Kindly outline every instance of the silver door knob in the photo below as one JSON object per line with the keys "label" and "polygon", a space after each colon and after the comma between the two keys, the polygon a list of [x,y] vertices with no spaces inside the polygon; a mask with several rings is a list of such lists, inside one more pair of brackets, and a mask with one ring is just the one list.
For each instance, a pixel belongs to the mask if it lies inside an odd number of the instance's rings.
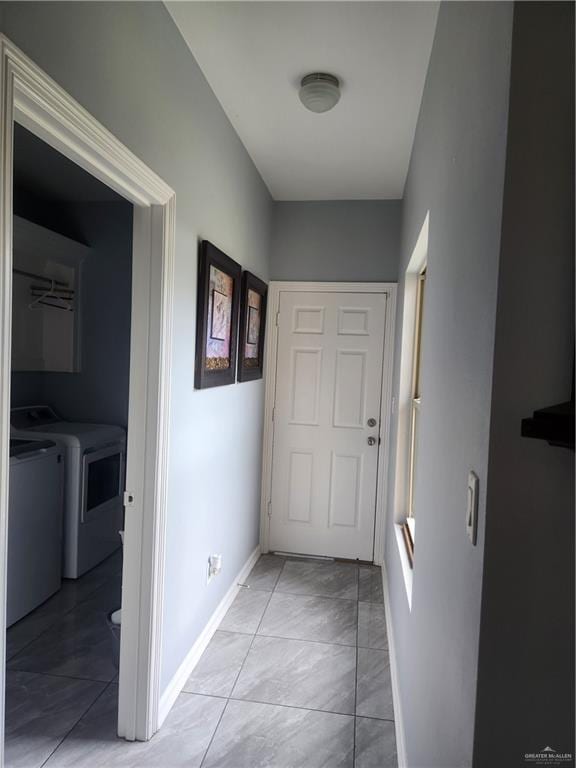
{"label": "silver door knob", "polygon": [[367,425],[370,427],[375,427],[377,423],[376,419],[372,418],[369,418],[367,422]]}
{"label": "silver door knob", "polygon": [[376,444],[376,438],[372,436],[367,437],[367,441],[368,445],[372,446]]}

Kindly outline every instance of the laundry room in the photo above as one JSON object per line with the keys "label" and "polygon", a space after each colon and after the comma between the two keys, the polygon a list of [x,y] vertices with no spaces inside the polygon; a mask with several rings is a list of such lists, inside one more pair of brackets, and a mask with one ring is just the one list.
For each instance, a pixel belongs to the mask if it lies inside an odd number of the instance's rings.
{"label": "laundry room", "polygon": [[29,720],[48,718],[54,697],[64,698],[71,717],[80,716],[103,690],[117,681],[121,613],[122,540],[129,398],[133,205],[20,125],[16,125],[14,139],[12,358],[7,601],[7,733],[26,707]]}

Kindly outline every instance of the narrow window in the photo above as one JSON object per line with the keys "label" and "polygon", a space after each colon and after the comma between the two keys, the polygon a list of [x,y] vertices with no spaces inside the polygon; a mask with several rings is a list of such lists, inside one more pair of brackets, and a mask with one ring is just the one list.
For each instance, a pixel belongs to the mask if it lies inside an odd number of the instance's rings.
{"label": "narrow window", "polygon": [[403,534],[411,566],[413,565],[415,534],[415,519],[414,494],[417,469],[417,451],[422,400],[421,383],[421,361],[423,316],[426,274],[426,267],[424,267],[418,276],[415,312],[413,355],[409,430],[408,492],[407,519],[403,526]]}

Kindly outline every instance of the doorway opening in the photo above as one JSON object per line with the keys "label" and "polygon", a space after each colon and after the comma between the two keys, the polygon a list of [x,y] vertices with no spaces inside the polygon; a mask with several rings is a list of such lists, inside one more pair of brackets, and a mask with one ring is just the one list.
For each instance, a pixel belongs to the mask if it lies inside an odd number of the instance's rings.
{"label": "doorway opening", "polygon": [[[120,641],[123,510],[129,399],[133,205],[21,126],[15,123],[13,166],[13,255],[10,471],[7,562],[6,713],[6,766],[20,764],[23,749],[30,768],[43,765],[62,738],[105,691],[113,706],[117,701]],[[56,728],[53,717],[54,701],[67,700]]]}
{"label": "doorway opening", "polygon": [[[4,36],[0,34],[0,177],[2,185],[0,204],[0,554],[0,595],[7,596],[5,576],[9,527],[12,330],[12,287],[32,292],[28,282],[17,288],[13,278],[14,246],[19,225],[14,208],[20,204],[13,191],[15,144],[21,129],[25,129],[115,193],[132,212],[132,278],[130,324],[128,423],[125,466],[123,470],[121,432],[107,444],[107,456],[95,451],[82,462],[83,475],[82,512],[86,521],[99,519],[95,512],[118,508],[118,489],[125,510],[122,573],[122,603],[117,735],[129,740],[148,740],[159,727],[159,713],[165,520],[166,516],[171,353],[175,212],[175,195],[169,187]],[[68,316],[81,290],[82,269],[77,264],[83,243],[76,243],[73,256],[55,271],[33,272],[34,279],[48,277],[50,282],[39,280],[28,304],[40,305],[44,316],[51,304],[48,322],[37,323],[38,342],[35,346],[55,369],[43,372],[46,377],[74,377],[82,360],[82,326]],[[5,701],[4,697],[5,669],[0,670],[0,728],[4,728]],[[42,408],[37,415],[45,422],[63,418],[54,407],[52,417]],[[55,324],[59,329],[60,345],[45,342]],[[116,565],[104,562],[94,566],[115,571]],[[6,625],[0,625],[0,643],[4,644]],[[111,612],[115,604],[102,597]],[[2,729],[0,749],[4,749],[4,733]],[[119,427],[108,419],[107,428]],[[25,351],[19,365],[27,364]],[[26,429],[24,414],[19,426]]]}
{"label": "doorway opening", "polygon": [[389,283],[321,283],[271,281],[269,288],[269,316],[275,320],[267,336],[265,425],[261,517],[261,550],[304,555],[382,563],[384,548],[384,518],[391,405],[391,389],[396,285]]}

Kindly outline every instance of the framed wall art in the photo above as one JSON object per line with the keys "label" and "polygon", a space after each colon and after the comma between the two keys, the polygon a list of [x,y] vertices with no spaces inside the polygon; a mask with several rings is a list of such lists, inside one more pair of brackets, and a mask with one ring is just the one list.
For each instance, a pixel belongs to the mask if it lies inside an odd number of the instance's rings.
{"label": "framed wall art", "polygon": [[238,360],[238,381],[243,382],[262,378],[263,372],[263,361],[266,309],[267,285],[249,271],[243,271],[240,306],[240,336]]}
{"label": "framed wall art", "polygon": [[239,299],[240,295],[241,266],[208,241],[202,241],[200,248],[198,287],[195,369],[195,387],[199,389],[235,383]]}

